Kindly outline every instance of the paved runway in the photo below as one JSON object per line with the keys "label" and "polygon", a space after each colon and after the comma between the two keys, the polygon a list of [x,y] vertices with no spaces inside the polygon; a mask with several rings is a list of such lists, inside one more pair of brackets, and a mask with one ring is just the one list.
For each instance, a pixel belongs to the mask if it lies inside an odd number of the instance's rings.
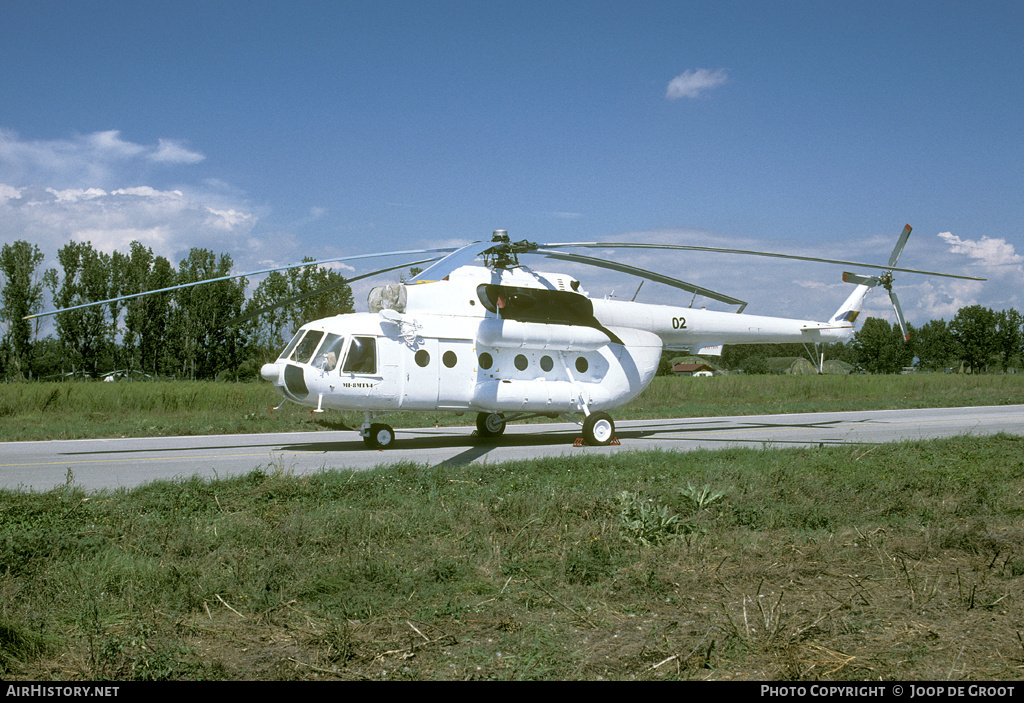
{"label": "paved runway", "polygon": [[765,449],[826,444],[870,444],[961,435],[984,435],[1002,432],[1024,436],[1024,405],[988,407],[698,418],[618,422],[615,433],[620,444],[607,447],[573,446],[580,433],[578,426],[568,423],[511,425],[498,441],[485,441],[474,436],[472,428],[397,428],[397,444],[387,451],[367,450],[356,432],[317,432],[1,443],[0,448],[0,489],[45,491],[66,482],[70,471],[76,484],[88,490],[130,488],[156,480],[197,475],[213,478],[247,473],[253,469],[282,470],[300,474],[335,468],[367,469],[386,463],[411,462],[428,465],[456,465],[479,461],[493,463],[540,457],[612,453],[631,450],[660,449],[678,451],[743,446]]}

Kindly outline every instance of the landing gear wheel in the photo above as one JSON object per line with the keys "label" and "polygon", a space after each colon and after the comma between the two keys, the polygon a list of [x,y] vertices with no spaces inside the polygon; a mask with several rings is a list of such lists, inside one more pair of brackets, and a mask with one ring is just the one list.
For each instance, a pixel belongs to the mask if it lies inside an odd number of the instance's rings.
{"label": "landing gear wheel", "polygon": [[497,437],[502,435],[506,429],[506,425],[503,414],[497,413],[478,413],[476,421],[477,430],[480,437],[491,438]]}
{"label": "landing gear wheel", "polygon": [[587,416],[583,425],[583,434],[585,442],[589,445],[598,446],[605,446],[610,444],[614,435],[614,423],[612,419],[608,414],[601,412],[596,412]]}
{"label": "landing gear wheel", "polygon": [[395,434],[393,428],[385,424],[371,424],[367,435],[363,437],[363,441],[368,448],[381,449],[386,449],[393,445],[395,440]]}

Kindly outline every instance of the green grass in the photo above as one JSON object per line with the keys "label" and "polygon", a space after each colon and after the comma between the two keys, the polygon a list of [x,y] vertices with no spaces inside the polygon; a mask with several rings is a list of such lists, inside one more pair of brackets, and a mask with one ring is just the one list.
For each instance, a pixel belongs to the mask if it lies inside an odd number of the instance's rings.
{"label": "green grass", "polygon": [[994,679],[1019,677],[1024,648],[1018,641],[1024,609],[1024,437],[995,436],[865,447],[627,453],[445,468],[400,463],[370,472],[333,470],[302,477],[258,471],[234,479],[158,482],[130,491],[85,493],[73,482],[44,493],[0,492],[0,674],[6,678],[105,679],[735,679]]}
{"label": "green grass", "polygon": [[[850,679],[991,680],[1020,678],[1024,652],[1024,438],[1001,435],[864,447],[626,453],[438,468],[402,463],[363,473],[336,468],[302,478],[268,469],[231,479],[157,482],[132,490],[84,492],[73,481],[47,492],[0,491],[0,677],[14,679],[99,680],[208,679]],[[9,384],[0,388],[0,431],[5,439],[264,431],[311,428],[311,414],[295,406],[270,414],[277,400],[267,385],[200,383]],[[778,377],[660,378],[634,403],[616,412],[616,419],[1024,402],[1024,377],[923,375],[892,377]],[[395,426],[472,421],[471,417],[421,414],[395,417]],[[359,418],[329,413],[334,429]]]}
{"label": "green grass", "polygon": [[[312,415],[308,409],[289,403],[277,411],[270,411],[282,401],[267,383],[170,382],[70,383],[17,383],[0,385],[0,441],[59,439],[100,437],[246,433],[359,427],[362,414],[333,412]],[[904,376],[724,376],[712,378],[657,377],[647,390],[628,405],[612,412],[616,420],[751,414],[982,405],[1024,404],[1024,375],[974,375],[920,374]],[[388,421],[396,427],[473,424],[474,416],[439,413],[400,413]]]}

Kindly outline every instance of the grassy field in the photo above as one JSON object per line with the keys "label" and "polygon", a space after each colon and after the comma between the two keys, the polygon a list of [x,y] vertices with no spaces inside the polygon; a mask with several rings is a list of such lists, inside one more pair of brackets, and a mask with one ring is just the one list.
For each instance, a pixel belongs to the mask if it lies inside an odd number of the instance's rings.
{"label": "grassy field", "polygon": [[[305,408],[289,403],[277,411],[269,410],[282,400],[267,383],[168,382],[72,383],[20,383],[0,385],[0,441],[84,438],[96,437],[222,434],[359,427],[361,414],[331,412],[315,415]],[[1024,375],[972,375],[922,374],[899,376],[725,376],[710,378],[657,377],[645,392],[629,405],[612,412],[616,420],[801,412],[984,405],[1024,404]],[[474,415],[404,413],[393,416],[388,422],[397,427],[473,424]]]}
{"label": "grassy field", "polygon": [[[0,678],[11,680],[569,679],[788,680],[1019,680],[1024,667],[1024,438],[1001,435],[865,447],[634,453],[438,468],[403,463],[361,473],[338,468],[303,477],[263,470],[229,480],[159,482],[129,491],[86,493],[68,473],[66,485],[41,493],[0,492]],[[1022,384],[1013,377],[665,379],[617,417],[728,413],[927,405],[1021,403]],[[114,398],[138,426],[173,427],[258,429],[270,421],[256,384],[172,388],[145,384],[41,387],[4,386],[0,404],[4,432],[32,414],[57,437],[92,418],[114,433]]]}
{"label": "grassy field", "polygon": [[647,453],[436,469],[406,463],[359,474],[340,470],[304,477],[258,472],[232,480],[156,483],[128,492],[85,494],[73,484],[37,494],[0,493],[0,677],[11,679],[347,679],[1018,680],[1024,672],[1024,438],[999,436],[877,446],[804,450]]}

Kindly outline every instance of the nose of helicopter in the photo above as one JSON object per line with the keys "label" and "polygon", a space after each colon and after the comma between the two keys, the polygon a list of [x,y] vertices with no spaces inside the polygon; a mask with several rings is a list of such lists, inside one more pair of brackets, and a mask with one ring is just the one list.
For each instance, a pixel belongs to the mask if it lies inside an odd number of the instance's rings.
{"label": "nose of helicopter", "polygon": [[275,383],[279,380],[280,374],[279,366],[275,363],[266,363],[261,368],[261,377],[266,380]]}

